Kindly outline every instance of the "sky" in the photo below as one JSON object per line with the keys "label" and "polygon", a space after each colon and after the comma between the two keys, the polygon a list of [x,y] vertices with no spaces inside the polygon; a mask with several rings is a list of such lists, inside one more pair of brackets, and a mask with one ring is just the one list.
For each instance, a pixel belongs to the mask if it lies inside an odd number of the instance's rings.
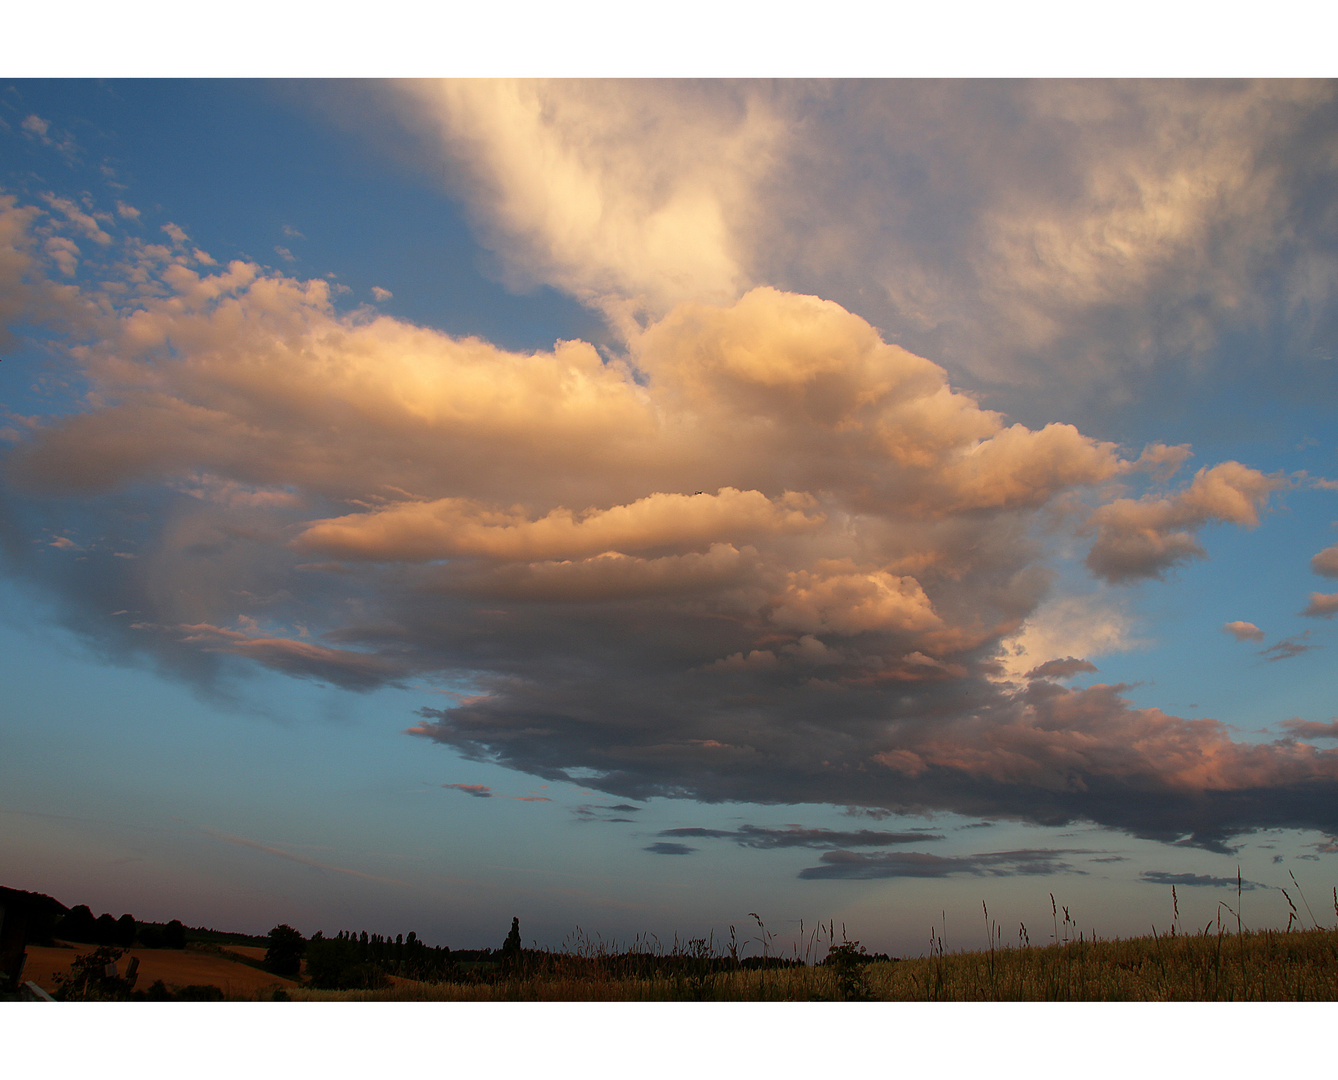
{"label": "sky", "polygon": [[0,857],[5,883],[117,914],[245,931],[408,933],[451,948],[498,947],[516,915],[526,945],[741,936],[753,953],[802,951],[819,922],[894,956],[985,945],[990,918],[1013,940],[1049,941],[1062,906],[1087,936],[1201,928],[1230,906],[1255,928],[1324,920],[1338,875],[1338,723],[1332,655],[1338,600],[1338,85],[1325,81],[1033,80],[323,81],[13,80],[0,85]]}

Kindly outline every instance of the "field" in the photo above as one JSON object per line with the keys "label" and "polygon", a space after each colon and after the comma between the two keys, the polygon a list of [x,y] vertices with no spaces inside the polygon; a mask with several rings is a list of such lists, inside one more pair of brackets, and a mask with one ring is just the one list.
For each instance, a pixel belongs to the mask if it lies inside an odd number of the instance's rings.
{"label": "field", "polygon": [[[182,950],[133,948],[128,951],[119,963],[122,974],[131,955],[140,958],[136,989],[145,989],[160,979],[170,991],[190,986],[217,986],[228,1000],[248,1000],[269,999],[277,988],[289,990],[298,986],[295,982],[248,965],[228,953],[259,961],[266,950],[244,947],[225,949],[191,946]],[[50,994],[57,990],[56,976],[68,974],[74,958],[92,951],[92,945],[73,944],[60,947],[28,946],[23,978],[34,982]]]}
{"label": "field", "polygon": [[537,954],[511,974],[460,982],[416,983],[403,980],[377,991],[323,991],[300,988],[290,992],[294,1000],[327,1001],[664,1001],[669,1000],[746,1001],[1329,1001],[1338,1000],[1338,930],[1161,936],[934,955],[916,959],[864,962],[852,948],[829,963],[782,968],[721,970],[725,958],[688,957],[659,975],[632,974],[640,965],[634,955],[585,957]]}
{"label": "field", "polygon": [[[929,956],[903,959],[868,956],[857,942],[837,941],[831,924],[812,933],[805,951],[791,945],[791,954],[742,957],[733,936],[725,947],[698,939],[665,952],[640,937],[631,949],[578,935],[557,952],[530,950],[451,954],[430,982],[401,977],[351,936],[344,944],[349,979],[330,981],[328,961],[322,969],[312,941],[311,978],[286,979],[262,970],[263,947],[191,942],[184,950],[135,948],[119,960],[122,975],[130,955],[140,958],[136,998],[157,982],[179,997],[192,1000],[188,987],[216,987],[226,1001],[660,1001],[1338,1001],[1338,927],[1255,931],[1219,922],[1187,934],[1180,925],[1139,938],[1098,940],[1076,933],[1066,914],[1062,929],[1056,917],[1052,944],[1007,946],[992,923],[994,948],[950,954],[936,936]],[[29,947],[25,976],[54,995],[73,962],[91,946]],[[766,953],[774,940],[758,920]],[[316,989],[321,986],[376,987],[372,989]]]}

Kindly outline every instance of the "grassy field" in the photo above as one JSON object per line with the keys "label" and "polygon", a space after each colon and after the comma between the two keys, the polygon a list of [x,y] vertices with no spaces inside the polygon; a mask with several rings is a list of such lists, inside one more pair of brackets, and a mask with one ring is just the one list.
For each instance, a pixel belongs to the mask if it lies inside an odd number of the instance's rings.
{"label": "grassy field", "polygon": [[[341,985],[379,987],[365,990],[324,990],[263,971],[264,948],[191,942],[186,949],[132,949],[119,960],[122,974],[131,955],[140,958],[136,996],[156,981],[173,992],[189,987],[218,987],[223,1000],[378,1001],[1338,1001],[1338,927],[1302,929],[1296,908],[1286,930],[1249,930],[1233,918],[1231,926],[1220,920],[1196,933],[1183,932],[1173,891],[1176,920],[1173,928],[1138,938],[1099,940],[1080,935],[1065,911],[1062,931],[1055,908],[1055,944],[1033,946],[1020,935],[1018,946],[1007,945],[982,906],[994,947],[979,951],[949,953],[936,935],[929,956],[904,959],[868,956],[857,942],[837,941],[834,923],[814,929],[805,952],[785,957],[774,954],[774,939],[757,919],[765,956],[745,958],[732,930],[728,943],[697,939],[664,951],[641,937],[628,949],[577,932],[557,951],[463,953],[445,965],[440,981],[416,981],[387,974],[377,962],[360,961],[361,980]],[[29,947],[25,976],[53,994],[86,946]]]}
{"label": "grassy field", "polygon": [[959,953],[941,953],[921,958],[863,963],[852,949],[832,963],[778,969],[712,970],[724,960],[688,959],[671,973],[651,976],[633,974],[634,956],[577,957],[548,954],[530,962],[532,969],[475,981],[420,983],[398,980],[390,988],[374,991],[319,991],[300,988],[290,991],[294,1000],[327,1001],[664,1001],[668,1000],[747,1001],[1263,1001],[1338,1000],[1338,930],[1308,930],[1160,936]]}

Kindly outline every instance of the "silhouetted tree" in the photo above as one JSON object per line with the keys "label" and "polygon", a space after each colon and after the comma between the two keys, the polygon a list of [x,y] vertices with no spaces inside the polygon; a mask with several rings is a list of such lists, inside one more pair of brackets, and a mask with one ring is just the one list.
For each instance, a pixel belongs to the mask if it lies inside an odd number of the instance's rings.
{"label": "silhouetted tree", "polygon": [[92,943],[96,941],[96,921],[88,905],[79,905],[70,910],[60,921],[55,930],[56,936],[64,940],[77,942]]}
{"label": "silhouetted tree", "polygon": [[184,949],[186,943],[184,926],[178,919],[173,919],[165,926],[163,934],[163,947],[170,949]]}
{"label": "silhouetted tree", "polygon": [[97,918],[95,925],[95,941],[102,945],[111,945],[116,943],[118,936],[117,921],[108,913],[104,913]]}
{"label": "silhouetted tree", "polygon": [[521,942],[518,917],[513,917],[511,928],[500,951],[500,960],[504,967],[510,967],[519,962],[521,955]]}
{"label": "silhouetted tree", "polygon": [[136,933],[136,924],[133,916],[127,913],[122,915],[116,924],[117,932],[115,944],[128,948],[133,946]]}
{"label": "silhouetted tree", "polygon": [[307,944],[298,931],[285,923],[273,928],[269,934],[269,944],[264,961],[266,969],[277,975],[286,976],[296,976],[300,970],[302,957]]}

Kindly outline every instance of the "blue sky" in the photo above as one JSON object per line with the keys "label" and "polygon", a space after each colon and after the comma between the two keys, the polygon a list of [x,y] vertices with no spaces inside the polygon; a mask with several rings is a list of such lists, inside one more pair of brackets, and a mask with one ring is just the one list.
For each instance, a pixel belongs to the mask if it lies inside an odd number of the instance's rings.
{"label": "blue sky", "polygon": [[8,884],[118,913],[246,930],[408,932],[459,948],[500,943],[514,913],[528,942],[557,947],[578,926],[617,940],[725,935],[755,911],[785,940],[830,919],[875,950],[916,954],[944,919],[950,948],[984,944],[980,908],[1044,941],[1052,892],[1087,931],[1132,935],[1169,922],[1174,881],[1184,924],[1203,926],[1247,879],[1246,923],[1285,926],[1290,870],[1317,906],[1338,879],[1338,734],[1331,655],[1338,588],[1334,159],[1338,105],[1331,82],[358,83],[27,80],[0,85],[0,314],[9,344],[0,367],[0,679],[0,853]]}

